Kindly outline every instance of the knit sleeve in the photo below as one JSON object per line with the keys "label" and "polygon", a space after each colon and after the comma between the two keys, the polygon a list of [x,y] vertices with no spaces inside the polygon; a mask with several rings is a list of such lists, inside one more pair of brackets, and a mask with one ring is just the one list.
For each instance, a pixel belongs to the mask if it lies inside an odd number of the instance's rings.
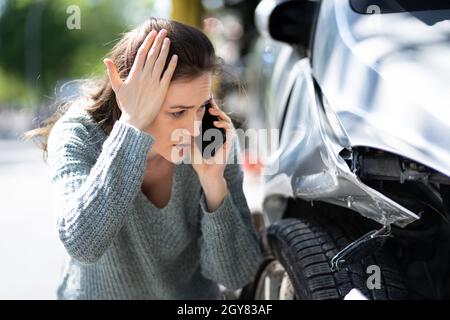
{"label": "knit sleeve", "polygon": [[92,137],[86,127],[82,123],[68,122],[56,123],[50,134],[48,141],[48,160],[53,185],[56,191],[59,203],[57,225],[59,236],[67,251],[74,259],[84,264],[91,264],[97,261],[108,248],[123,225],[131,202],[137,194],[142,183],[145,170],[147,154],[154,142],[154,138],[148,134],[123,121],[116,121],[109,135],[103,143],[101,152],[93,148]]}
{"label": "knit sleeve", "polygon": [[225,170],[225,177],[229,191],[219,208],[212,212],[208,212],[205,196],[202,191],[200,203],[202,235],[200,239],[200,261],[203,275],[209,279],[221,284],[228,288],[233,290],[241,288],[252,281],[262,260],[262,256],[259,244],[259,237],[251,221],[251,214],[242,188],[243,178],[243,172],[237,160],[239,147],[235,138],[229,162]]}

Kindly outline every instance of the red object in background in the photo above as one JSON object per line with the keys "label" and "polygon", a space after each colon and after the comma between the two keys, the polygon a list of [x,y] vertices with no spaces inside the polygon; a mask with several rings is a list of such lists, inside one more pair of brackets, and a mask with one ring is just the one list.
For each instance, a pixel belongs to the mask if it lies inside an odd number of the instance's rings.
{"label": "red object in background", "polygon": [[259,159],[256,155],[251,155],[249,151],[247,149],[243,154],[243,159],[242,164],[243,170],[252,174],[257,175],[261,174],[263,167]]}

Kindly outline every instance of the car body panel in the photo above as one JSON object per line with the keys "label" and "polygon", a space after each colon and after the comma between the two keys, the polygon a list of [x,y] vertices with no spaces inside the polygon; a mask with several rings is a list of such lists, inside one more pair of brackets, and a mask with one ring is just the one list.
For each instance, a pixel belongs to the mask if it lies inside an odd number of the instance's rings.
{"label": "car body panel", "polygon": [[[450,81],[450,10],[440,10],[428,12],[381,14],[375,16],[360,14],[352,10],[348,0],[323,0],[319,11],[311,57],[299,59],[294,46],[282,44],[269,84],[270,94],[265,104],[267,121],[270,127],[282,130],[279,148],[272,154],[267,169],[265,195],[267,200],[280,196],[322,201],[350,208],[384,225],[393,224],[403,227],[420,218],[418,214],[410,211],[386,196],[364,184],[351,170],[339,154],[343,150],[358,147],[369,147],[389,152],[416,161],[450,177],[450,109],[447,105],[450,100],[450,92],[447,88]],[[272,219],[282,218],[273,214]]]}

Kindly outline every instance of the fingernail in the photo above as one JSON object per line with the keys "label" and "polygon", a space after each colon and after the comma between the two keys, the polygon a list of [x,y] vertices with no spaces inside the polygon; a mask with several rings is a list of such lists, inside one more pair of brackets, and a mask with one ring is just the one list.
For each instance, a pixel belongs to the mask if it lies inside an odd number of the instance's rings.
{"label": "fingernail", "polygon": [[157,33],[156,30],[152,30],[150,33],[150,36],[153,36]]}

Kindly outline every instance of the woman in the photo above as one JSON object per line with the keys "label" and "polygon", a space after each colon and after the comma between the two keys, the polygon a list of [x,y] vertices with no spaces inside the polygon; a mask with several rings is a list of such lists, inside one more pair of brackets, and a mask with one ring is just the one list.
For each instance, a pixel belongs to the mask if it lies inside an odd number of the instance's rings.
{"label": "woman", "polygon": [[[57,296],[62,299],[221,299],[218,283],[230,289],[241,288],[252,280],[262,259],[257,233],[252,225],[250,214],[242,189],[242,172],[237,160],[239,149],[230,118],[218,108],[211,96],[211,78],[220,65],[210,40],[198,29],[170,20],[151,18],[138,28],[126,34],[113,49],[109,59],[104,60],[108,73],[106,80],[95,93],[72,104],[63,115],[55,114],[44,127],[27,136],[38,135],[48,139],[44,145],[52,172],[52,181],[58,191],[61,206],[57,226],[60,238],[68,253]],[[180,159],[193,159],[200,151],[195,141],[208,101],[212,106],[209,112],[220,119],[214,123],[216,127],[226,129],[226,141],[211,160],[180,163]]]}

